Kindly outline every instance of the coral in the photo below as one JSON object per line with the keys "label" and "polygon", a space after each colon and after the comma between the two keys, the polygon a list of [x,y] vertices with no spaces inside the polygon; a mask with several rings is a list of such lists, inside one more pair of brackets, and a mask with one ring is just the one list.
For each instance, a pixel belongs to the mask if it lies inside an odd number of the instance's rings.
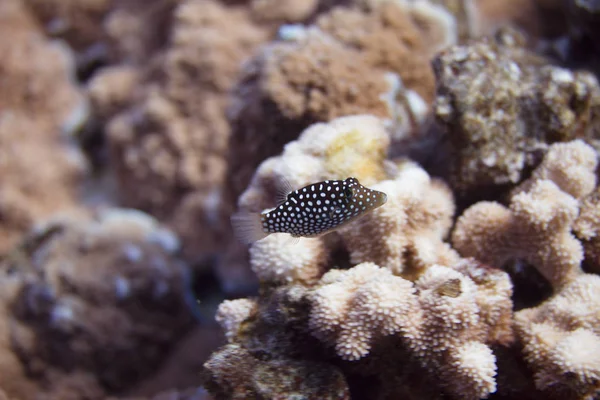
{"label": "coral", "polygon": [[[325,274],[311,295],[312,305],[309,324],[315,335],[323,341],[335,345],[336,352],[342,359],[357,360],[368,355],[373,344],[385,336],[396,335],[417,361],[432,373],[439,373],[442,386],[451,393],[462,398],[483,398],[495,391],[496,385],[494,378],[496,371],[495,357],[485,343],[511,342],[512,334],[510,326],[512,317],[512,287],[506,274],[484,268],[474,261],[464,261],[460,267],[465,275],[452,268],[437,266],[430,267],[415,283],[393,275],[390,271],[371,263],[362,263],[348,271],[332,270]],[[490,272],[490,276],[483,275]]]}
{"label": "coral", "polygon": [[[391,139],[381,120],[369,115],[358,115],[335,119],[327,124],[322,123],[311,126],[295,141],[287,144],[281,156],[270,158],[261,164],[247,189],[240,197],[238,202],[241,209],[259,212],[274,205],[276,191],[286,181],[295,188],[323,180],[354,176],[367,186],[386,193],[389,199],[385,207],[381,207],[338,231],[353,263],[372,262],[388,268],[397,274],[416,275],[427,266],[437,263],[450,265],[457,261],[457,255],[443,240],[451,227],[454,208],[452,196],[445,184],[428,176],[426,172],[414,164],[406,162],[395,165],[384,160]],[[331,251],[321,239],[303,240],[298,244],[288,243],[285,237],[268,238],[255,244],[251,249],[250,265],[261,281],[277,282],[296,281],[311,283],[326,271],[327,255]]]}
{"label": "coral", "polygon": [[521,310],[515,314],[516,334],[523,346],[523,354],[533,372],[537,389],[560,398],[581,398],[592,395],[600,389],[600,359],[596,350],[600,344],[600,337],[597,293],[600,283],[598,276],[583,273],[581,266],[584,256],[582,244],[570,231],[575,232],[589,249],[585,252],[589,263],[595,264],[593,245],[594,233],[598,225],[594,213],[597,155],[593,148],[578,140],[572,142],[555,144],[550,147],[541,163],[528,180],[514,190],[509,208],[493,202],[480,202],[467,209],[459,219],[452,237],[453,244],[462,255],[475,257],[499,268],[510,260],[521,259],[534,266],[552,285],[554,292],[551,297],[535,307]]}
{"label": "coral", "polygon": [[[148,216],[136,211],[106,210],[91,219],[72,219],[52,221],[36,229],[22,246],[14,250],[2,263],[3,299],[7,313],[2,336],[9,338],[11,345],[3,351],[16,354],[20,362],[17,368],[26,372],[39,391],[46,393],[44,399],[81,398],[99,399],[110,393],[131,387],[139,379],[153,371],[165,356],[172,343],[188,329],[193,321],[192,304],[188,267],[176,256],[179,246],[178,239]],[[7,388],[3,379],[10,379],[11,374],[7,370],[0,380],[0,386]],[[21,392],[16,391],[10,395],[29,397]]]}
{"label": "coral", "polygon": [[[81,122],[85,114],[85,105],[81,93],[74,83],[74,62],[72,54],[66,46],[48,41],[19,1],[10,0],[2,3],[0,11],[0,56],[2,60],[0,64],[0,109],[5,116],[10,112],[36,121],[44,125],[46,129],[64,130],[70,132],[74,125]],[[58,137],[58,131],[52,135]]]}
{"label": "coral", "polygon": [[591,194],[583,199],[581,203],[579,215],[573,226],[573,230],[578,239],[582,242],[584,248],[586,265],[592,272],[600,273],[600,188],[596,188]]}
{"label": "coral", "polygon": [[434,264],[451,265],[458,260],[458,256],[443,240],[448,233],[451,226],[454,212],[454,204],[451,192],[443,182],[430,178],[424,170],[410,162],[400,166],[395,180],[388,180],[375,184],[372,188],[386,193],[388,198],[386,205],[371,212],[352,225],[340,229],[340,234],[349,254],[352,263],[372,262],[389,269],[396,275],[407,276],[417,275],[427,267]]}
{"label": "coral", "polygon": [[116,66],[102,68],[101,73],[99,73],[93,76],[88,83],[87,88],[87,93],[94,111],[94,115],[98,118],[108,118],[118,113],[118,111],[132,102],[134,98],[134,92],[139,82],[138,69],[130,65]]}
{"label": "coral", "polygon": [[519,193],[528,191],[536,181],[547,179],[553,181],[562,191],[567,193],[577,199],[579,199],[591,193],[596,188],[596,176],[595,171],[598,164],[598,156],[594,148],[586,144],[581,140],[576,140],[565,143],[558,143],[549,147],[540,165],[536,168],[528,179],[512,191],[511,195],[513,196]]}
{"label": "coral", "polygon": [[500,267],[510,260],[522,259],[535,266],[552,285],[559,286],[570,280],[581,272],[580,265],[583,258],[583,250],[581,244],[571,233],[572,226],[578,212],[578,202],[571,196],[561,191],[551,180],[536,181],[528,192],[521,193],[513,197],[509,209],[495,202],[479,202],[465,211],[459,219],[452,235],[452,244],[464,256],[474,257],[488,264]]}
{"label": "coral", "polygon": [[[238,203],[240,209],[256,212],[275,206],[277,191],[287,186],[285,181],[294,188],[299,188],[312,183],[328,179],[344,179],[353,175],[363,184],[368,186],[388,176],[384,160],[390,141],[389,135],[381,120],[371,115],[358,115],[338,118],[328,123],[317,123],[305,130],[297,140],[286,145],[284,152],[280,156],[271,158],[261,164],[247,189],[240,197]],[[279,241],[287,248],[286,240],[273,238],[262,244],[258,244],[254,252],[255,256],[262,254],[275,261],[271,266],[279,268],[280,272],[253,262],[253,268],[262,278],[270,281],[291,279],[309,281],[322,275],[325,257],[319,256],[322,245],[319,240],[305,242],[311,249],[308,253],[319,258],[307,258],[303,265],[307,268],[300,270],[283,266],[281,256],[273,256],[269,249],[268,243]],[[220,263],[219,272],[230,279],[232,270],[247,269],[247,249],[234,241],[226,251],[227,257]],[[290,249],[288,254],[296,254],[302,251],[302,240],[296,248]],[[293,266],[299,266],[296,259]]]}
{"label": "coral", "polygon": [[349,398],[349,391],[344,376],[338,368],[316,356],[319,352],[318,343],[308,332],[306,311],[308,306],[307,289],[301,285],[288,285],[265,291],[258,299],[239,299],[222,303],[218,311],[218,321],[228,334],[229,343],[213,354],[205,364],[203,374],[205,386],[216,399],[245,398]]}
{"label": "coral", "polygon": [[434,65],[438,86],[435,110],[438,121],[444,126],[448,140],[453,144],[453,156],[449,180],[459,197],[473,195],[480,198],[488,195],[486,190],[520,182],[528,170],[537,165],[550,144],[580,138],[599,149],[597,122],[600,111],[600,90],[597,79],[589,72],[574,72],[549,65],[533,53],[524,48],[524,38],[514,33],[503,31],[495,39],[485,38],[464,46],[456,46],[444,51],[435,59]]}
{"label": "coral", "polygon": [[337,369],[324,363],[301,360],[279,359],[263,360],[238,344],[229,344],[216,352],[205,364],[207,379],[207,387],[217,400],[226,399],[238,399],[261,398],[269,399],[282,398],[336,399],[345,400],[350,399],[349,391],[344,377]]}
{"label": "coral", "polygon": [[57,212],[76,208],[78,201],[78,186],[87,167],[80,151],[70,143],[69,137],[86,116],[86,104],[80,91],[73,81],[73,63],[72,56],[66,47],[47,40],[19,2],[10,0],[0,3],[0,150],[2,185],[0,192],[0,252],[4,252],[14,245],[20,236],[36,221]]}
{"label": "coral", "polygon": [[256,167],[264,160],[279,153],[286,143],[296,139],[309,125],[347,115],[369,113],[386,119],[386,123],[394,128],[394,139],[401,140],[412,135],[426,116],[434,91],[434,80],[429,62],[435,51],[456,40],[452,16],[442,8],[423,2],[390,2],[386,1],[366,7],[335,8],[328,13],[320,14],[313,25],[307,27],[285,26],[279,31],[284,40],[265,45],[245,67],[233,94],[229,116],[232,127],[229,150],[226,192],[226,205],[232,205],[248,184]]}
{"label": "coral", "polygon": [[225,333],[226,338],[230,340],[236,337],[240,328],[241,324],[253,314],[256,312],[257,305],[256,301],[250,299],[242,298],[243,299],[227,300],[220,304],[215,315],[215,319],[219,324]]}
{"label": "coral", "polygon": [[179,4],[186,2],[182,0],[122,0],[113,3],[109,11],[105,16],[103,23],[104,36],[102,45],[108,47],[107,52],[111,61],[139,65],[145,63],[168,44],[171,31],[177,23],[174,13]]}
{"label": "coral", "polygon": [[495,202],[480,202],[467,209],[458,220],[452,236],[452,244],[464,256],[470,256],[497,267],[501,267],[511,260],[522,259],[535,266],[544,277],[554,286],[561,286],[582,272],[580,266],[583,259],[583,250],[581,244],[571,232],[579,212],[579,203],[577,199],[587,195],[595,187],[595,171],[597,164],[597,153],[589,146],[580,141],[574,141],[569,143],[552,145],[541,164],[532,174],[531,178],[514,191],[509,208]]}
{"label": "coral", "polygon": [[328,123],[318,123],[311,126],[303,132],[297,140],[286,145],[281,155],[267,160],[260,165],[246,190],[240,197],[238,202],[239,208],[255,211],[261,211],[274,205],[276,190],[285,187],[284,180],[293,188],[297,188],[328,179],[344,179],[350,176],[357,178],[362,184],[369,186],[387,176],[386,167],[384,161],[390,141],[389,135],[380,119],[370,115],[356,115],[338,118]]}
{"label": "coral", "polygon": [[309,325],[317,337],[325,342],[335,343],[336,352],[342,359],[357,360],[367,355],[372,343],[383,337],[401,332],[404,337],[414,335],[415,328],[418,324],[418,305],[414,295],[415,291],[411,282],[395,276],[388,270],[371,263],[362,263],[347,271],[333,270],[325,274],[314,290]]}
{"label": "coral", "polygon": [[[220,242],[216,233],[219,223],[217,219],[221,184],[225,169],[224,154],[227,143],[228,129],[224,113],[227,93],[237,73],[240,63],[257,44],[265,40],[266,32],[252,23],[245,8],[223,5],[214,1],[184,1],[175,9],[170,43],[164,52],[156,55],[136,87],[137,93],[129,109],[115,116],[108,124],[108,140],[122,202],[127,206],[141,209],[148,212],[169,224],[182,238],[186,255],[195,259],[218,249]],[[95,101],[103,104],[120,103],[123,88],[110,88],[121,81],[110,76],[98,82],[110,86],[105,89],[94,85]],[[130,80],[131,75],[120,76]],[[199,236],[198,225],[203,227]],[[107,92],[111,97],[102,98]],[[114,69],[105,72],[115,74]]]}
{"label": "coral", "polygon": [[79,50],[83,50],[87,49],[98,42],[103,36],[103,31],[102,22],[111,5],[112,1],[108,0],[86,0],[82,1],[76,0],[25,0],[25,3],[34,13],[45,26],[47,33],[53,36],[65,39],[70,45]]}
{"label": "coral", "polygon": [[250,250],[250,264],[253,271],[257,276],[261,283],[269,283],[280,284],[296,282],[309,284],[317,281],[324,273],[329,263],[330,251],[322,240],[318,238],[306,238],[297,243],[290,242],[290,236],[283,234],[273,234],[253,245]]}
{"label": "coral", "polygon": [[537,307],[518,311],[515,316],[515,328],[520,339],[524,344],[524,355],[533,370],[537,388],[559,394],[560,398],[591,398],[600,391],[600,298],[597,293],[600,289],[600,277],[595,275],[581,274],[564,286],[548,300]]}

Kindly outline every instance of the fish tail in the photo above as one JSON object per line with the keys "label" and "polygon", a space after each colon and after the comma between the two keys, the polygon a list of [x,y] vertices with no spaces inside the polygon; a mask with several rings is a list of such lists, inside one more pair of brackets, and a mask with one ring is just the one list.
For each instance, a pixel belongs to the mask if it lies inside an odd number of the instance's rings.
{"label": "fish tail", "polygon": [[248,212],[239,212],[231,215],[231,222],[233,229],[235,235],[239,241],[245,244],[249,244],[262,239],[269,235],[269,233],[264,231],[262,223],[261,214]]}

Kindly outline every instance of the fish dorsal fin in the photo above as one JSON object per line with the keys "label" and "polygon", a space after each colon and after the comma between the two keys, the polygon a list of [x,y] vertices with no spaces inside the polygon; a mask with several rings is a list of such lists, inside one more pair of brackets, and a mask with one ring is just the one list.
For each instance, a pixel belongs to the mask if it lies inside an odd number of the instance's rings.
{"label": "fish dorsal fin", "polygon": [[287,201],[289,194],[294,191],[294,190],[289,181],[283,176],[279,176],[277,180],[276,191],[276,202],[277,206],[278,206]]}

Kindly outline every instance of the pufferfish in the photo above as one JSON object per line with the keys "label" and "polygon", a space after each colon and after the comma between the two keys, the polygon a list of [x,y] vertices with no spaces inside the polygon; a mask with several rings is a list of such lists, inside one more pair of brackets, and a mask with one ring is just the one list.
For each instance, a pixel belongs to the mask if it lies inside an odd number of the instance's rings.
{"label": "pufferfish", "polygon": [[309,185],[291,192],[285,190],[281,204],[268,212],[258,213],[241,212],[233,215],[231,219],[235,234],[242,243],[249,244],[262,239],[273,233],[289,233],[293,238],[306,237],[318,237],[331,232],[355,220],[386,203],[388,197],[385,193],[364,187],[355,177],[350,177],[344,180],[327,180]]}

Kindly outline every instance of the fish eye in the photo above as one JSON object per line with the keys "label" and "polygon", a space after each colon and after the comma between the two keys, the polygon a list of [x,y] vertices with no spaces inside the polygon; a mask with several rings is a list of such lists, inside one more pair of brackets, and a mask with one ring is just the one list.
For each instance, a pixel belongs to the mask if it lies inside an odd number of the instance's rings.
{"label": "fish eye", "polygon": [[342,191],[344,191],[344,195],[347,200],[348,200],[352,199],[353,195],[353,192],[351,188],[347,187]]}

